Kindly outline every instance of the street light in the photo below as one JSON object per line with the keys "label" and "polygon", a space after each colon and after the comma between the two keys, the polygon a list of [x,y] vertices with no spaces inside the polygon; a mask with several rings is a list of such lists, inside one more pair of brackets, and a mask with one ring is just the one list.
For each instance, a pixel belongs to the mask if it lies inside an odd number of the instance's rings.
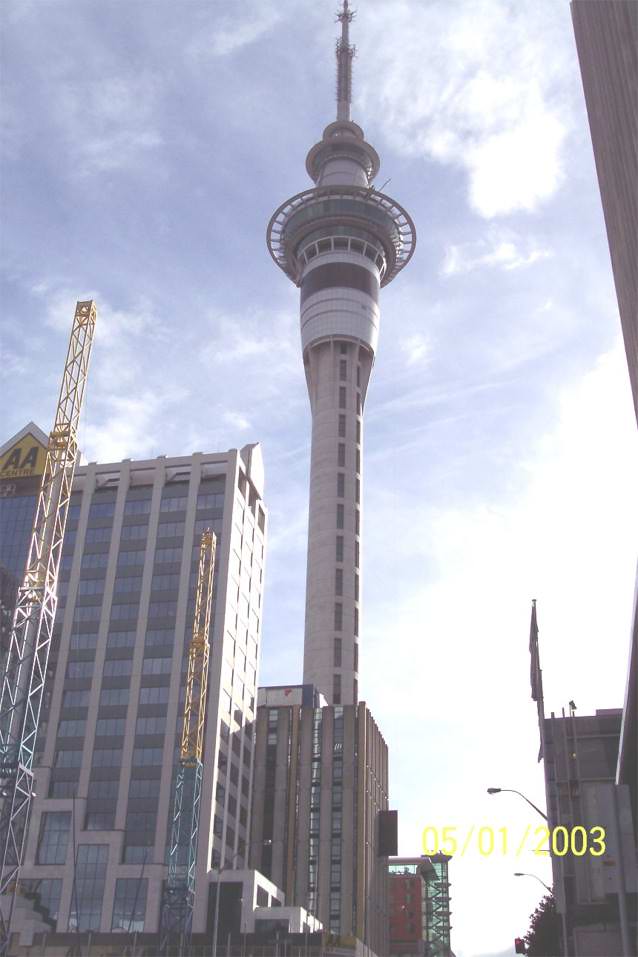
{"label": "street light", "polygon": [[487,789],[487,793],[491,795],[502,793],[514,793],[519,795],[546,821],[548,821],[548,816],[521,792],[517,790],[511,789],[495,788],[491,787]]}
{"label": "street light", "polygon": [[531,873],[525,872],[514,872],[514,876],[518,877],[523,876],[528,876],[534,878],[541,883],[546,890],[553,896],[553,890],[546,884],[536,875]]}

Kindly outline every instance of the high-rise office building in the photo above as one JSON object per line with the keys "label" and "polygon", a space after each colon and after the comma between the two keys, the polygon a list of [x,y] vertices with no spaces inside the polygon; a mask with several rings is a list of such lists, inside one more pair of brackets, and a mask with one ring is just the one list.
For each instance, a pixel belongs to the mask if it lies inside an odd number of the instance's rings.
{"label": "high-rise office building", "polygon": [[379,335],[379,289],[393,280],[413,254],[416,233],[410,217],[399,204],[373,187],[380,164],[376,151],[365,140],[363,130],[350,119],[352,46],[349,41],[349,25],[354,15],[345,0],[339,18],[342,32],[337,45],[337,120],[326,127],[321,141],[312,147],[306,159],[306,170],[316,185],[290,198],[275,211],[268,228],[268,246],[275,261],[299,288],[302,351],[312,414],[312,430],[303,684],[314,685],[333,705],[352,705],[358,703],[359,647],[361,632],[362,567],[361,556],[363,449],[363,411]]}
{"label": "high-rise office building", "polygon": [[263,502],[263,466],[259,445],[248,445],[239,451],[84,466],[76,470],[62,556],[57,617],[36,756],[36,795],[20,883],[33,908],[23,912],[18,929],[26,942],[35,929],[48,929],[48,948],[55,946],[55,934],[79,931],[157,933],[170,834],[173,793],[185,691],[186,656],[191,633],[201,531],[211,527],[217,537],[208,693],[193,929],[195,934],[210,930],[209,887],[214,869],[246,865],[262,603],[266,514]]}
{"label": "high-rise office building", "polygon": [[330,933],[344,939],[358,938],[373,953],[386,954],[388,941],[387,851],[382,847],[388,822],[388,749],[367,705],[328,706],[316,688],[306,686],[259,688],[255,759],[253,817],[251,831],[251,865],[284,890],[287,902],[302,906],[317,917]]}
{"label": "high-rise office building", "polygon": [[[571,11],[606,228],[636,416],[638,421],[638,121],[638,4],[633,0],[571,0]],[[634,598],[629,657],[617,771],[617,782],[629,786],[635,834],[638,838],[638,575]]]}

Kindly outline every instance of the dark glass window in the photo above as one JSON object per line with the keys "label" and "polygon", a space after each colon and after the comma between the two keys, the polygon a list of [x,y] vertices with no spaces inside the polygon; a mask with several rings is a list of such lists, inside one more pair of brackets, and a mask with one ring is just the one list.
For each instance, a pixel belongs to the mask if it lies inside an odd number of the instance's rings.
{"label": "dark glass window", "polygon": [[143,932],[146,908],[147,890],[147,879],[129,878],[118,878],[116,881],[111,930],[121,930],[128,933]]}
{"label": "dark glass window", "polygon": [[108,858],[108,845],[100,845],[80,844],[77,850],[76,881],[76,893],[72,897],[69,930],[99,930]]}
{"label": "dark glass window", "polygon": [[42,815],[40,836],[37,853],[37,864],[65,864],[71,821],[71,812],[49,812]]}

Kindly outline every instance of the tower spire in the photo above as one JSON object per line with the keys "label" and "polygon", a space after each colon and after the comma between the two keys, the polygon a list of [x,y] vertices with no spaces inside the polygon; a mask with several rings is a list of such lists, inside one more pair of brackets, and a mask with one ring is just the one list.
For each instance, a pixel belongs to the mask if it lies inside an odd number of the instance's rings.
{"label": "tower spire", "polygon": [[352,89],[352,63],[356,50],[349,42],[349,24],[354,18],[356,12],[349,8],[348,0],[343,0],[343,9],[337,13],[337,18],[341,23],[341,36],[336,45],[337,73],[337,121],[349,121]]}

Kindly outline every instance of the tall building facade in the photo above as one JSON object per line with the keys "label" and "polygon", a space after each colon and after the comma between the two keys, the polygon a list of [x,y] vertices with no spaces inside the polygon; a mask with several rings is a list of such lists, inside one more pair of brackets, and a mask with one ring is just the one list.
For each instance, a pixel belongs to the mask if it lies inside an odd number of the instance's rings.
{"label": "tall building facade", "polygon": [[361,633],[362,564],[361,557],[363,454],[363,411],[379,336],[379,288],[391,282],[412,256],[416,233],[410,217],[399,204],[373,187],[380,164],[376,151],[365,140],[363,130],[350,119],[352,57],[355,51],[349,40],[349,25],[354,15],[345,0],[339,18],[342,32],[337,45],[337,120],[325,128],[322,140],[309,150],[305,167],[315,186],[293,196],[277,209],[268,226],[268,246],[274,260],[300,289],[301,344],[312,415],[312,429],[303,682],[315,686],[333,705],[353,705],[358,702],[359,648]]}
{"label": "tall building facade", "polygon": [[[595,0],[571,0],[571,11],[609,247],[636,416],[638,421],[638,124],[638,5],[632,0],[614,0],[610,2]],[[638,838],[638,574],[634,598],[626,688],[617,769],[617,782],[629,786],[635,835]]]}
{"label": "tall building facade", "polygon": [[18,928],[27,941],[34,928],[46,929],[53,947],[56,932],[137,932],[157,935],[170,836],[172,805],[185,691],[186,655],[191,634],[201,531],[211,527],[217,537],[202,795],[193,932],[204,933],[210,924],[209,887],[214,869],[245,866],[247,856],[266,527],[263,497],[263,465],[259,446],[249,445],[239,451],[84,466],[76,470],[61,564],[58,610],[36,757],[36,793],[20,885],[33,906]]}
{"label": "tall building facade", "polygon": [[[578,715],[572,701],[566,714],[545,716],[542,677],[539,657],[536,609],[533,605],[530,634],[532,699],[537,703],[540,739],[539,760],[543,758],[548,826],[552,829],[563,828],[572,836],[568,852],[561,854],[558,833],[555,839],[559,853],[552,853],[553,888],[561,921],[563,952],[574,957],[602,954],[634,957],[638,930],[638,864],[635,848],[629,789],[627,785],[615,783],[622,715],[622,709],[598,709],[594,715]],[[581,853],[574,834],[579,828],[585,831],[588,853]]]}
{"label": "tall building facade", "polygon": [[251,833],[251,865],[284,890],[287,903],[302,906],[317,917],[328,931],[342,939],[356,938],[377,954],[387,954],[388,940],[387,856],[382,853],[384,814],[388,809],[388,748],[364,701],[357,705],[329,706],[312,685],[283,688],[260,688],[255,755],[253,815]]}

